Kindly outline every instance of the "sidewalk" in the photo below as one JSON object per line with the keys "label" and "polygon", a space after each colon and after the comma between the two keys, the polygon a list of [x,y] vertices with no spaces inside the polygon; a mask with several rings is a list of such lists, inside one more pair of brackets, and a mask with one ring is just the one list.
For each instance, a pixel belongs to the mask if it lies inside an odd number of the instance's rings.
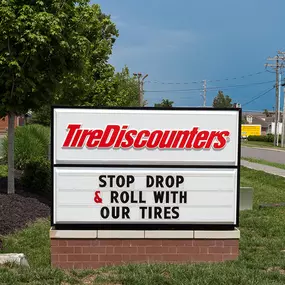
{"label": "sidewalk", "polygon": [[285,152],[285,149],[284,148],[280,149],[276,148],[271,147],[273,148],[267,147],[253,146],[243,145],[244,144],[240,145],[244,148],[258,149],[261,150],[267,150],[279,152]]}
{"label": "sidewalk", "polygon": [[243,160],[241,160],[241,165],[246,167],[249,168],[262,171],[279,176],[284,177],[285,177],[285,170],[274,167],[261,164],[250,162]]}

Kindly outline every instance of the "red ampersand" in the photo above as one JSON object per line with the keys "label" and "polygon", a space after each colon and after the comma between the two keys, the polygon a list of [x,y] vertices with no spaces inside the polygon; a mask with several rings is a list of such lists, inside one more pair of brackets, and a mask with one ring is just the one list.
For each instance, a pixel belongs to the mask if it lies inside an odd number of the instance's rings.
{"label": "red ampersand", "polygon": [[95,203],[102,203],[102,198],[100,196],[100,191],[95,191],[95,195],[94,200]]}

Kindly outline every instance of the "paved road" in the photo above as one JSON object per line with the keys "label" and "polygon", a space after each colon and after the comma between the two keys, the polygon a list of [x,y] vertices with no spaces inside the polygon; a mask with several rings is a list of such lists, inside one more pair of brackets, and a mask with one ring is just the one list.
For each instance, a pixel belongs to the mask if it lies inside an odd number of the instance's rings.
{"label": "paved road", "polygon": [[242,147],[241,156],[243,157],[247,157],[252,158],[261,159],[272,162],[278,163],[285,164],[285,151],[273,150],[257,148],[249,147]]}
{"label": "paved road", "polygon": [[285,179],[285,170],[269,166],[255,163],[250,162],[242,160],[241,161],[241,165],[246,167],[249,168],[262,171],[279,176],[284,177]]}

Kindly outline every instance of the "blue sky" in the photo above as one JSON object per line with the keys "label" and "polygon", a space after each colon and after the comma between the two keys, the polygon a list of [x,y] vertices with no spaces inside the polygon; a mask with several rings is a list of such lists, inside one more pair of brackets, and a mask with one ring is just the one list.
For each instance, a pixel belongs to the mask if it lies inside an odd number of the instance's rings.
{"label": "blue sky", "polygon": [[[253,110],[272,109],[275,104],[275,89],[251,103],[245,104],[273,87],[276,74],[265,71],[264,65],[268,56],[276,56],[277,50],[285,51],[284,25],[282,21],[285,4],[285,0],[241,0],[237,1],[221,0],[202,0],[198,1],[190,0],[100,0],[91,2],[100,4],[103,12],[111,15],[119,30],[120,35],[116,42],[110,62],[119,70],[125,65],[129,67],[131,72],[140,72],[149,74],[144,87],[145,91],[145,98],[150,106],[164,99],[169,99],[175,102],[175,106],[202,106],[201,90],[195,90],[203,87],[202,80],[206,79],[208,88],[207,95],[207,105],[211,105],[219,87],[226,94],[231,96],[234,102],[240,102],[244,110]],[[247,85],[242,87],[236,85]],[[181,92],[176,90],[186,90]]]}

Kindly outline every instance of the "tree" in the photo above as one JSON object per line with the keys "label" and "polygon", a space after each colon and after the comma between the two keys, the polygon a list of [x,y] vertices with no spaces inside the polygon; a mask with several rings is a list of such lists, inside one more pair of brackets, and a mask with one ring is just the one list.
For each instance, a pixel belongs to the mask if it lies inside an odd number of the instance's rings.
{"label": "tree", "polygon": [[161,103],[154,104],[154,107],[165,107],[165,108],[169,107],[173,107],[173,104],[174,102],[167,99],[163,99],[161,102]]}
{"label": "tree", "polygon": [[[125,66],[121,72],[117,72],[112,78],[109,78],[108,84],[100,84],[100,86],[104,85],[107,91],[105,96],[99,100],[97,94],[93,95],[93,99],[91,104],[96,106],[106,106],[129,107],[134,107],[139,106],[139,87],[137,79],[135,77],[131,76],[128,67]],[[84,104],[90,104],[87,100]]]}
{"label": "tree", "polygon": [[[107,62],[115,39],[118,35],[115,25],[111,22],[110,17],[103,14],[98,5],[90,6],[87,0],[46,1],[34,0],[30,2],[26,1],[9,1],[1,0],[0,13],[1,24],[0,35],[0,117],[8,116],[9,120],[8,127],[8,194],[15,192],[14,185],[14,124],[16,115],[25,114],[29,109],[36,110],[42,106],[50,104],[60,95],[68,84],[72,91],[81,89],[82,84],[88,90],[93,88],[93,80],[97,70],[109,68]],[[65,94],[64,100],[67,100],[69,94]]]}
{"label": "tree", "polygon": [[264,109],[263,115],[264,113],[266,117],[270,117],[270,113],[269,113],[268,109]]}
{"label": "tree", "polygon": [[[125,66],[122,71],[114,74],[110,73],[103,81],[98,80],[91,83],[93,86],[93,91],[87,92],[86,86],[77,86],[76,93],[80,94],[79,98],[75,96],[73,88],[70,89],[67,85],[62,91],[62,98],[59,94],[53,103],[56,104],[62,104],[72,106],[77,105],[86,106],[90,105],[95,107],[108,106],[118,106],[120,107],[139,106],[139,88],[137,80],[133,77],[130,76],[129,69]],[[50,112],[51,104],[42,106],[42,107],[34,112],[31,123],[42,124],[40,125],[50,126]],[[104,96],[100,96],[100,89],[105,91],[101,91]],[[64,94],[70,94],[69,98]]]}
{"label": "tree", "polygon": [[223,91],[218,91],[218,93],[216,97],[215,97],[213,101],[213,105],[211,105],[215,108],[231,108],[233,106],[232,101],[232,100],[227,94],[226,97],[223,93]]}

